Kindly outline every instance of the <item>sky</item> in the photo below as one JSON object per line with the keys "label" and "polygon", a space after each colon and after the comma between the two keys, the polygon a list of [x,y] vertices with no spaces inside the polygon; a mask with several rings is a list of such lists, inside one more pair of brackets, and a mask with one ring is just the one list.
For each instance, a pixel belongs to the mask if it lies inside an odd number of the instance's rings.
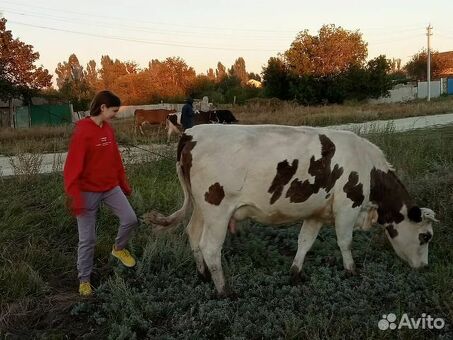
{"label": "sky", "polygon": [[299,32],[308,29],[314,36],[323,24],[333,24],[352,31],[359,30],[368,44],[368,60],[384,53],[389,58],[401,58],[404,64],[411,56],[427,46],[426,26],[431,22],[433,35],[431,42],[432,49],[440,52],[453,50],[453,0],[411,1],[402,0],[358,1],[347,0],[339,1],[324,0],[306,1],[209,0],[126,1],[86,0],[69,1],[55,0],[0,0],[0,11],[7,20],[7,29],[11,30],[14,37],[34,46],[35,51],[41,53],[37,65],[42,65],[53,74],[58,63],[68,60],[70,54],[75,53],[83,67],[93,58],[99,65],[102,54],[124,61],[136,61],[141,68],[145,68],[150,60],[178,56],[182,58],[199,73],[205,73],[209,67],[215,69],[218,61],[229,68],[239,56],[244,58],[248,72],[260,73],[270,57],[286,51]]}

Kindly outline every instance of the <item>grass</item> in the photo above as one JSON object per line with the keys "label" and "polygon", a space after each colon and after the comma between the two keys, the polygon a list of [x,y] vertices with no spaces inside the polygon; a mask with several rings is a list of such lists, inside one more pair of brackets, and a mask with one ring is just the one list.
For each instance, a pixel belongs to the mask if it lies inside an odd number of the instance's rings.
{"label": "grass", "polygon": [[[324,126],[338,124],[379,120],[447,113],[453,112],[453,96],[433,99],[430,103],[420,100],[406,103],[382,104],[348,103],[343,105],[301,106],[291,102],[284,102],[274,99],[264,99],[252,101],[245,105],[230,108],[242,124],[274,124]],[[54,127],[37,127],[30,129],[0,129],[0,155],[13,155],[22,152],[38,153],[43,152],[66,152],[73,125]],[[131,145],[157,143],[166,143],[166,131],[150,125],[144,125],[144,135],[134,133],[134,121],[132,117],[113,121],[119,143],[125,145]]]}
{"label": "grass", "polygon": [[274,124],[297,125],[323,126],[347,123],[356,123],[375,120],[383,120],[427,115],[449,113],[453,112],[453,96],[435,98],[429,103],[423,100],[412,101],[405,103],[383,104],[347,103],[343,105],[307,106],[301,106],[291,102],[282,102],[278,100],[262,100],[252,101],[243,106],[238,106],[233,111],[242,124]]}
{"label": "grass", "polygon": [[[83,299],[78,296],[76,272],[77,232],[75,221],[65,210],[61,174],[33,176],[27,181],[12,178],[2,180],[0,199],[0,337],[10,335],[39,338],[69,338],[90,337],[122,339],[143,338],[282,338],[291,339],[302,338],[325,339],[357,338],[420,339],[436,337],[448,339],[453,337],[453,247],[453,178],[451,171],[453,164],[453,127],[397,134],[389,130],[368,136],[384,150],[411,194],[421,206],[427,206],[435,210],[441,222],[435,226],[434,237],[430,246],[430,265],[426,270],[414,271],[396,257],[380,228],[354,234],[353,253],[361,275],[350,278],[345,275],[333,228],[324,227],[306,259],[305,268],[309,280],[297,286],[289,284],[289,269],[297,248],[298,226],[278,228],[260,225],[251,221],[241,223],[239,237],[228,236],[223,250],[223,262],[227,277],[239,296],[237,300],[219,300],[215,298],[213,284],[197,281],[194,262],[187,239],[181,229],[173,234],[153,234],[149,227],[142,225],[138,227],[129,247],[138,259],[136,269],[125,269],[108,255],[116,234],[117,221],[107,210],[101,209],[98,222],[95,264],[92,280],[96,290],[95,298]],[[165,158],[128,166],[128,174],[134,189],[131,202],[138,215],[152,208],[168,213],[178,208],[183,200],[174,169],[174,152]],[[420,330],[380,331],[376,325],[383,315],[391,312],[416,318],[426,313],[446,321],[444,330]]]}

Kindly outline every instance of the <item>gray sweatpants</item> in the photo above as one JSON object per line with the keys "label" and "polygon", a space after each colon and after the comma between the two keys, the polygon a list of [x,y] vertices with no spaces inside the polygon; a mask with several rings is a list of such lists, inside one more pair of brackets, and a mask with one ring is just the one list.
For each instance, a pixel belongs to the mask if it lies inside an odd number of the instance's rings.
{"label": "gray sweatpants", "polygon": [[118,185],[117,187],[105,192],[82,192],[85,203],[85,210],[83,214],[77,216],[78,232],[79,236],[77,270],[78,268],[78,277],[80,281],[89,281],[91,272],[93,267],[93,262],[96,239],[96,216],[100,203],[104,202],[120,220],[120,225],[117,236],[115,240],[115,246],[119,249],[123,249],[126,245],[133,227],[137,225],[138,221],[135,213],[126,197]]}

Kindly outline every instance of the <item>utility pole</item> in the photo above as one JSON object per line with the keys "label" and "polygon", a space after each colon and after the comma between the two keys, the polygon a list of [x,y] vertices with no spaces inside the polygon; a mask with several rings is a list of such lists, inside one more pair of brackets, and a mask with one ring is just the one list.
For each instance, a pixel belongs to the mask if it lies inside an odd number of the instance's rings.
{"label": "utility pole", "polygon": [[433,28],[430,23],[427,28],[427,80],[428,92],[427,101],[430,101],[431,95],[431,51],[430,38],[432,35],[431,29]]}

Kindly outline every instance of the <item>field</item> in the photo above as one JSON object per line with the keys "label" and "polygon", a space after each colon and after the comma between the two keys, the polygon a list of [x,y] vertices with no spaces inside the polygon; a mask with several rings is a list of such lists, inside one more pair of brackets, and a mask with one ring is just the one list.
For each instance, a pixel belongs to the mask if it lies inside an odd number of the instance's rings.
{"label": "field", "polygon": [[[446,339],[453,338],[453,230],[453,126],[441,129],[402,133],[395,133],[389,130],[372,134],[367,137],[381,147],[412,195],[420,205],[433,208],[441,222],[435,226],[429,257],[430,266],[422,270],[412,270],[396,256],[381,229],[377,227],[369,232],[355,231],[352,250],[360,275],[349,277],[344,271],[333,228],[325,226],[305,260],[306,281],[298,285],[290,285],[289,269],[297,248],[298,224],[279,227],[264,226],[251,221],[241,222],[239,236],[228,235],[223,250],[223,266],[231,285],[238,295],[236,300],[215,298],[213,283],[200,282],[196,275],[194,261],[182,226],[174,233],[155,234],[147,225],[139,225],[130,244],[131,251],[139,260],[135,269],[125,269],[109,255],[116,232],[117,220],[104,208],[99,214],[94,272],[92,282],[96,289],[94,298],[83,299],[78,296],[76,270],[77,232],[75,219],[65,210],[61,174],[30,175],[25,178],[0,178],[0,336],[24,338],[110,338],[114,339],[153,338],[220,338],[243,339],[277,338],[296,339],[388,338],[419,339],[436,337]],[[152,208],[169,214],[182,204],[182,194],[174,171],[175,155],[172,151],[159,161],[145,155],[142,163],[129,166],[127,171],[134,190],[131,202],[139,216]],[[378,321],[388,312],[418,318],[424,313],[446,320],[442,330],[378,330]],[[32,138],[25,137],[15,147],[47,145],[53,132],[42,131]],[[119,138],[128,138],[119,125]],[[43,140],[40,144],[29,140]]]}
{"label": "field", "polygon": [[[353,122],[357,123],[367,121],[392,119],[436,114],[453,113],[453,96],[433,99],[430,104],[425,101],[414,101],[406,103],[386,104],[374,104],[352,103],[342,105],[310,106],[302,106],[289,102],[282,102],[278,100],[260,100],[241,106],[229,107],[242,124],[275,124],[323,126]],[[23,152],[62,152],[67,151],[67,145],[73,126],[65,127],[38,127],[31,129],[0,129],[0,155],[11,155]],[[135,135],[133,118],[114,120],[118,140],[124,145],[131,145],[151,143],[161,143],[166,141],[166,136],[163,128],[158,134],[158,129],[154,127],[144,126],[145,136]]]}

